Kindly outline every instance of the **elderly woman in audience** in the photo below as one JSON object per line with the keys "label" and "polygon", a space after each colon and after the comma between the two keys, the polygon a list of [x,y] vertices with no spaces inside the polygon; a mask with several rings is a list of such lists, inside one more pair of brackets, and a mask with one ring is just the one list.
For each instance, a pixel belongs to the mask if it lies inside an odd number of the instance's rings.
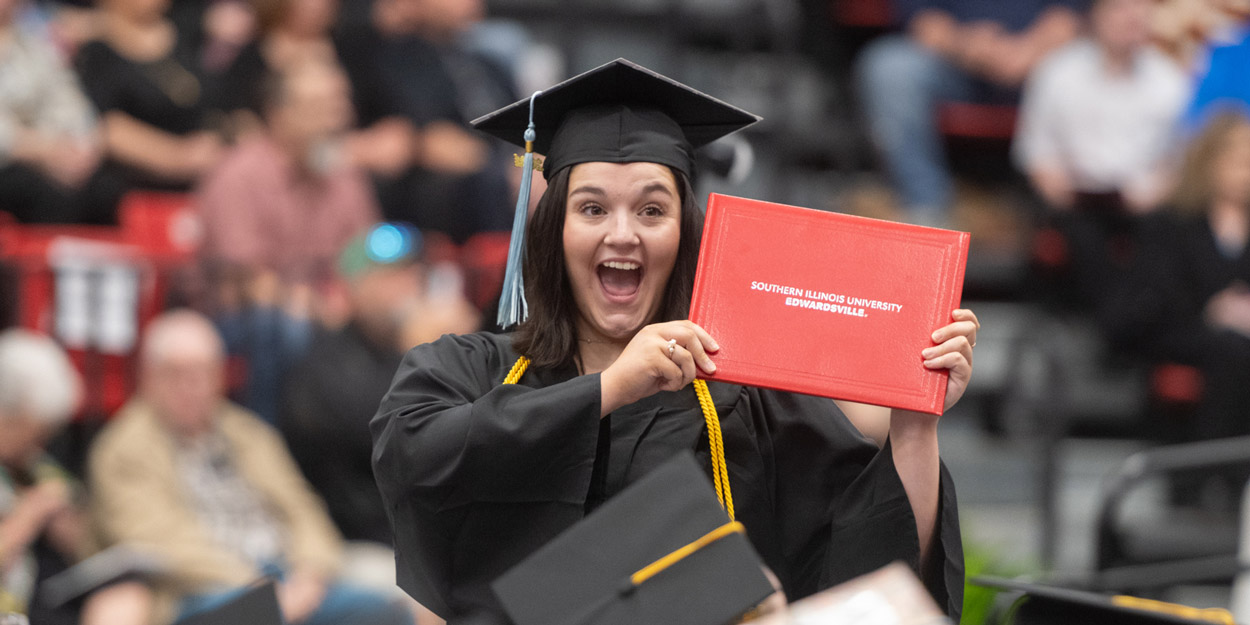
{"label": "elderly woman in audience", "polygon": [[64,354],[50,339],[21,330],[11,330],[0,335],[0,526],[0,610],[23,613],[33,608],[37,583],[55,569],[61,569],[81,555],[83,544],[83,526],[74,500],[76,487],[68,473],[43,452],[43,445],[64,423],[75,409],[80,393],[80,381]]}
{"label": "elderly woman in audience", "polygon": [[99,591],[86,601],[59,606],[48,606],[40,593],[43,581],[65,569],[88,550],[85,520],[77,500],[82,488],[60,465],[44,452],[44,443],[61,428],[77,406],[81,392],[80,378],[64,353],[50,338],[23,330],[10,330],[0,333],[0,613],[26,614],[33,623],[52,625],[80,623],[84,625],[111,624],[117,625],[138,624],[147,618],[148,590],[137,582],[123,582]]}

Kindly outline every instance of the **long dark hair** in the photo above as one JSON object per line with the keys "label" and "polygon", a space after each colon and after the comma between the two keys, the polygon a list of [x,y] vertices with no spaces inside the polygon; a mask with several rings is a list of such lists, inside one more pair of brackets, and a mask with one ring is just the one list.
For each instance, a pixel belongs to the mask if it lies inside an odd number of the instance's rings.
{"label": "long dark hair", "polygon": [[[554,173],[528,224],[526,250],[523,267],[529,319],[519,325],[512,338],[514,351],[529,358],[535,367],[559,367],[573,365],[578,352],[576,330],[577,309],[565,267],[563,232],[571,166]],[[676,258],[655,321],[687,319],[697,264],[704,217],[694,201],[694,192],[688,177],[681,172],[670,168],[677,183],[681,202],[680,240]]]}

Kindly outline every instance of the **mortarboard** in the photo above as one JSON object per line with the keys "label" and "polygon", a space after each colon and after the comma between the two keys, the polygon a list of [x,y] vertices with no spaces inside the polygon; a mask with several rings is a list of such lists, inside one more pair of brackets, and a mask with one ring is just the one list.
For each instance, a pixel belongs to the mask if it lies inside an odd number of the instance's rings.
{"label": "mortarboard", "polygon": [[681,623],[685,625],[724,625],[734,621],[774,592],[758,557],[738,523],[730,521],[692,455],[687,450],[660,466],[496,580],[492,588],[516,625],[618,625],[648,623]]}
{"label": "mortarboard", "polygon": [[274,583],[266,582],[250,589],[223,605],[206,612],[199,613],[177,622],[176,625],[280,625],[285,624],[277,599]]}
{"label": "mortarboard", "polygon": [[1214,623],[1233,625],[1233,617],[1224,609],[1203,609],[1129,596],[1112,596],[1091,592],[995,578],[978,577],[971,581],[976,585],[1021,593],[1012,609],[1012,625],[1054,625],[1074,623],[1096,623],[1100,625],[1207,625]]}
{"label": "mortarboard", "polygon": [[520,269],[534,152],[546,155],[542,170],[547,178],[565,167],[586,162],[651,162],[670,166],[692,177],[694,171],[694,149],[756,122],[761,118],[624,59],[617,59],[472,121],[473,127],[526,149],[522,182],[514,218],[512,238],[498,320],[502,328],[524,320],[526,313]]}
{"label": "mortarboard", "polygon": [[[533,99],[534,151],[546,156],[543,172],[548,177],[566,166],[584,162],[655,162],[672,166],[689,175],[693,175],[693,150],[758,121],[759,117],[625,59],[618,59],[541,91]],[[527,98],[472,121],[477,129],[525,148],[524,132],[530,118],[531,99]]]}

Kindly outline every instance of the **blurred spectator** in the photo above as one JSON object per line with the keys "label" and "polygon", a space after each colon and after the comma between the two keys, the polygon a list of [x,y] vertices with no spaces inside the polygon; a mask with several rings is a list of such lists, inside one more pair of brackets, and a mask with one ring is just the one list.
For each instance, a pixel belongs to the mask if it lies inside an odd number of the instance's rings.
{"label": "blurred spectator", "polygon": [[159,599],[157,623],[213,608],[237,595],[242,587],[265,575],[280,576],[279,603],[288,622],[380,625],[412,622],[406,609],[374,593],[335,582],[342,544],[321,502],[304,481],[277,434],[249,413],[223,399],[224,352],[222,342],[207,319],[186,310],[167,313],[152,322],[145,333],[140,365],[140,390],[96,439],[89,457],[94,523],[105,545],[122,544],[160,558],[167,572],[152,582]]}
{"label": "blurred spectator", "polygon": [[348,240],[374,222],[380,216],[365,174],[341,158],[341,140],[350,123],[352,110],[346,78],[336,65],[308,60],[266,78],[265,129],[242,140],[198,188],[197,201],[204,218],[206,233],[203,249],[207,261],[228,274],[240,274],[242,283],[254,282],[258,274],[274,272],[285,285],[318,283],[333,277],[336,259]]}
{"label": "blurred spectator", "polygon": [[82,488],[70,474],[44,452],[43,446],[70,417],[81,397],[81,379],[64,352],[52,339],[17,328],[0,333],[0,544],[0,614],[8,612],[27,615],[31,623],[42,625],[144,625],[150,611],[150,592],[142,583],[123,579],[63,605],[50,605],[41,593],[43,582],[64,570],[92,548],[85,516],[77,500]]}
{"label": "blurred spectator", "polygon": [[[347,539],[391,544],[389,525],[372,474],[370,459],[372,445],[368,425],[408,345],[404,331],[408,319],[417,312],[424,295],[425,270],[418,259],[421,244],[420,233],[400,226],[385,224],[351,241],[340,258],[340,272],[346,281],[351,309],[350,320],[340,329],[318,335],[288,380],[280,425],[293,453],[310,482],[327,501],[331,516]],[[470,327],[459,331],[474,331],[472,319]]]}
{"label": "blurred spectator", "polygon": [[1153,358],[1186,364],[1200,368],[1205,382],[1199,413],[1188,431],[1176,433],[1177,438],[1197,440],[1250,433],[1250,422],[1246,418],[1246,407],[1250,405],[1250,166],[1250,118],[1238,113],[1227,113],[1215,119],[1189,147],[1169,212],[1154,216],[1143,229],[1141,248],[1131,279],[1121,284],[1115,315],[1118,339]]}
{"label": "blurred spectator", "polygon": [[316,320],[331,326],[340,324],[345,313],[335,307],[335,260],[348,240],[378,220],[379,214],[367,176],[342,157],[342,139],[352,116],[347,81],[337,65],[311,60],[292,65],[266,79],[265,129],[243,139],[198,189],[197,200],[205,225],[204,258],[219,294],[217,318],[231,352],[246,356],[248,369],[245,405],[272,423],[277,416],[281,381],[289,365],[304,351]]}
{"label": "blurred spectator", "polygon": [[34,599],[41,582],[76,561],[86,551],[86,525],[75,501],[78,488],[75,480],[42,450],[45,443],[69,419],[81,396],[81,380],[64,353],[51,339],[22,330],[10,330],[0,333],[0,612],[29,613],[32,623],[75,623],[74,609],[50,610]]}
{"label": "blurred spectator", "polygon": [[9,212],[22,222],[70,223],[108,219],[118,199],[96,173],[101,159],[94,112],[72,71],[64,65],[54,46],[38,28],[23,28],[16,20],[24,0],[0,0],[0,210]]}
{"label": "blurred spectator", "polygon": [[221,137],[207,128],[205,93],[192,43],[179,36],[172,22],[164,16],[170,0],[99,0],[100,37],[84,45],[78,52],[75,64],[86,91],[100,112],[106,161],[104,165],[125,187],[170,190],[184,190],[217,163],[224,151]]}
{"label": "blurred spectator", "polygon": [[254,39],[256,32],[256,15],[249,0],[172,0],[171,19],[176,25],[180,33],[194,41],[194,49],[198,51],[198,64],[202,71],[212,79],[216,78],[229,67],[242,49]]}
{"label": "blurred spectator", "polygon": [[1204,64],[1204,52],[1210,45],[1224,45],[1239,39],[1242,26],[1250,16],[1250,0],[1156,0],[1152,23],[1152,38],[1171,56],[1185,67],[1199,67]]}
{"label": "blurred spectator", "polygon": [[411,166],[413,155],[413,127],[401,115],[394,92],[375,69],[363,59],[344,53],[343,43],[335,39],[332,31],[339,8],[339,0],[253,0],[259,29],[259,38],[242,49],[223,78],[219,106],[234,117],[235,125],[245,131],[256,125],[255,115],[261,114],[263,95],[260,87],[266,74],[285,71],[298,64],[313,61],[338,65],[345,70],[350,81],[350,96],[355,109],[354,130],[344,136],[343,155],[348,162],[384,177],[396,176]]}
{"label": "blurred spectator", "polygon": [[368,41],[372,49],[367,52],[389,83],[396,85],[405,114],[421,128],[417,146],[418,166],[403,179],[381,186],[383,208],[389,220],[410,222],[425,230],[441,231],[460,243],[476,232],[509,230],[512,218],[509,179],[512,168],[511,151],[489,144],[466,126],[470,120],[518,100],[510,73],[489,57],[465,45],[468,33],[480,23],[484,13],[483,0],[374,0],[371,21],[344,39],[361,48]]}
{"label": "blurred spectator", "polygon": [[1150,43],[1150,18],[1154,0],[1095,0],[1090,13],[1090,34],[1049,55],[1030,77],[1023,98],[1014,148],[1017,160],[1038,192],[1052,209],[1068,210],[1078,203],[1078,194],[1117,194],[1127,209],[1139,213],[1154,209],[1169,189],[1175,129],[1189,95],[1188,79],[1179,66]]}
{"label": "blurred spectator", "polygon": [[937,125],[937,109],[943,101],[1013,102],[1015,90],[1044,56],[1072,39],[1078,32],[1083,0],[1025,0],[1005,2],[994,0],[898,0],[895,5],[907,26],[907,34],[885,37],[868,46],[857,62],[860,97],[874,143],[883,156],[887,170],[912,221],[941,225],[952,198],[952,186]]}
{"label": "blurred spectator", "polygon": [[1225,110],[1234,109],[1244,113],[1250,113],[1250,27],[1244,24],[1231,43],[1218,44],[1211,46],[1209,58],[1185,117],[1187,127],[1194,132],[1201,128],[1214,116]]}
{"label": "blurred spectator", "polygon": [[301,363],[295,367],[287,383],[281,426],[292,452],[312,485],[326,501],[331,515],[346,539],[374,544],[373,548],[349,542],[349,549],[361,577],[379,578],[379,584],[397,590],[389,521],[374,480],[371,464],[372,444],[369,423],[407,348],[445,334],[476,331],[477,314],[458,292],[430,293],[426,265],[420,259],[421,233],[401,226],[384,224],[353,241],[342,254],[339,267],[348,284],[352,313],[350,321],[339,330],[318,335]]}

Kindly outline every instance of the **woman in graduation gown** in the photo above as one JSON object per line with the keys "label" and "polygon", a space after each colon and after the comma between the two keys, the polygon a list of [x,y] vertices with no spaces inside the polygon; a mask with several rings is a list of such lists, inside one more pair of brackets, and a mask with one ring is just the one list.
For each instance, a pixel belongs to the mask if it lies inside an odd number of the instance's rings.
{"label": "woman in graduation gown", "polygon": [[[702,218],[689,181],[696,147],[759,119],[628,62],[618,60],[477,121],[478,128],[519,140],[528,118],[540,130],[533,149],[547,155],[543,173],[550,183],[526,231],[525,286],[529,315],[513,333],[449,336],[409,351],[373,421],[374,471],[394,529],[399,584],[424,605],[452,621],[508,622],[489,587],[493,580],[641,476],[682,450],[693,450],[705,467],[711,465],[705,420],[691,383],[699,369],[714,374],[715,339],[686,319],[696,267]],[[737,519],[792,601],[900,559],[911,564],[937,600],[957,621],[962,600],[963,564],[953,485],[938,458],[937,417],[894,410],[888,440],[882,450],[862,436],[829,399],[713,382],[708,387],[719,419]],[[950,370],[946,408],[959,399],[968,383],[978,321],[970,311],[958,311],[934,335],[934,345],[917,354],[927,368]],[[530,362],[515,385],[502,383],[523,355]]]}

